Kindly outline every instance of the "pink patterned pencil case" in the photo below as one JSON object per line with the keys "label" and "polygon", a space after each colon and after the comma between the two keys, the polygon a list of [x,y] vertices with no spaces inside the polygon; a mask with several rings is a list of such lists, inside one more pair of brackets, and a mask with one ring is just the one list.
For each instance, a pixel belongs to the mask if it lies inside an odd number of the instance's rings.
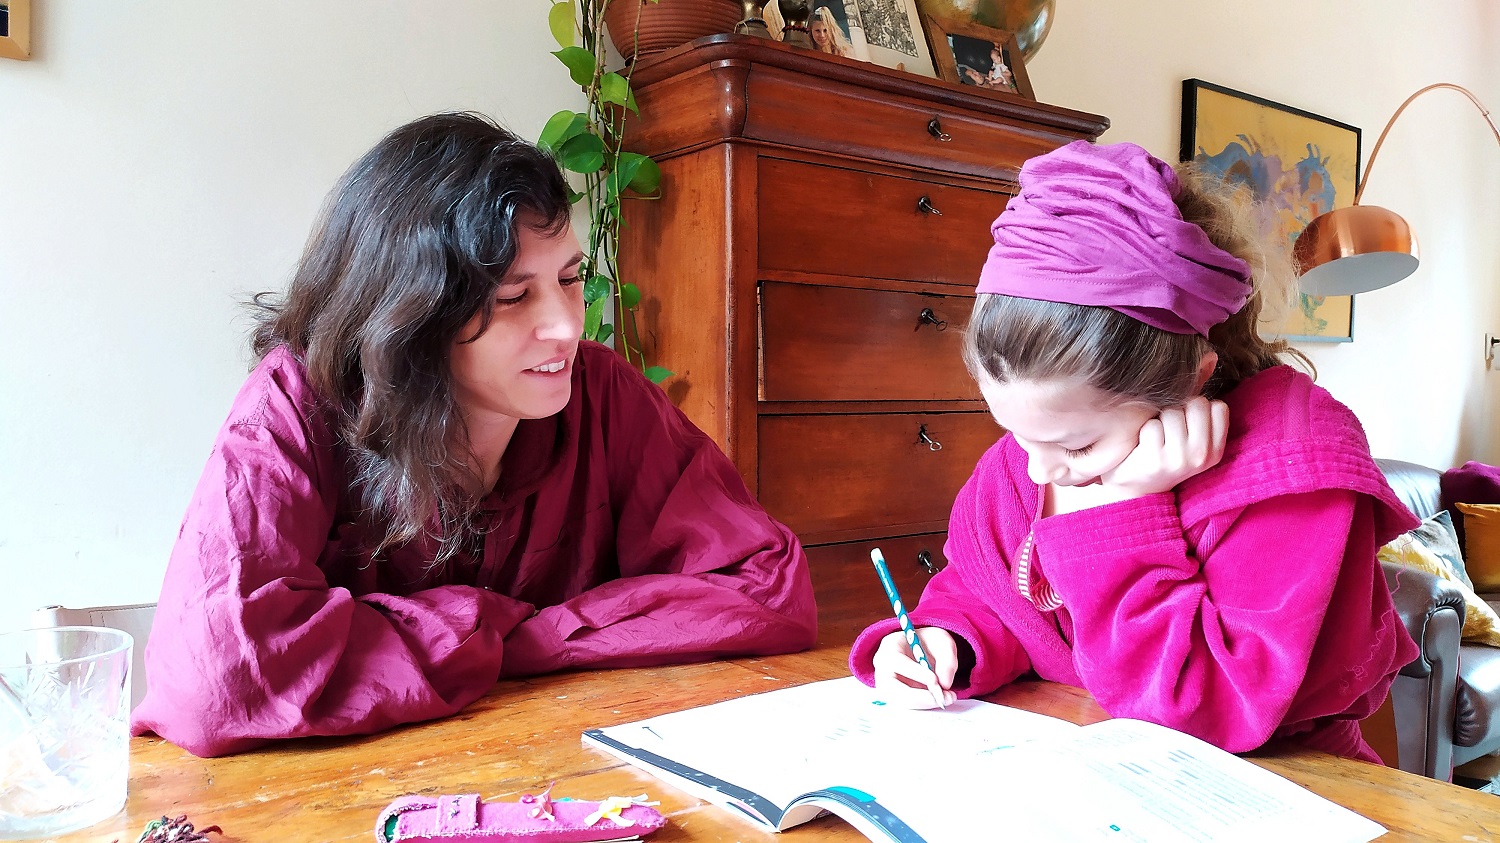
{"label": "pink patterned pencil case", "polygon": [[665,818],[643,797],[612,797],[602,801],[552,800],[546,792],[538,796],[527,794],[520,801],[481,803],[477,794],[431,797],[409,796],[396,799],[381,812],[374,831],[378,843],[543,843],[580,843],[637,839],[664,826]]}

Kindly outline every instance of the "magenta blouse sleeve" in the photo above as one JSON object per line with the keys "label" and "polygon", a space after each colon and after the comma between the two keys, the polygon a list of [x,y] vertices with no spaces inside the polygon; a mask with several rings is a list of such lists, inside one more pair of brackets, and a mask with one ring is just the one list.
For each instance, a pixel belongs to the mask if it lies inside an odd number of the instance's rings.
{"label": "magenta blouse sleeve", "polygon": [[[1148,719],[1197,736],[1233,752],[1260,747],[1283,721],[1304,683],[1318,686],[1323,712],[1346,712],[1371,683],[1308,675],[1316,647],[1347,649],[1344,653],[1325,652],[1326,663],[1344,670],[1387,669],[1380,650],[1396,640],[1371,626],[1371,609],[1385,585],[1375,564],[1370,499],[1348,491],[1332,490],[1275,497],[1213,522],[1199,542],[1199,556],[1189,551],[1173,495],[1161,494],[1041,520],[1036,529],[1040,563],[1073,618],[1075,665],[1086,687],[1110,715]],[[1335,617],[1362,628],[1329,628],[1325,620]]]}
{"label": "magenta blouse sleeve", "polygon": [[590,666],[633,666],[681,662],[732,655],[784,653],[808,648],[816,638],[816,612],[807,560],[799,541],[786,527],[769,516],[751,496],[730,460],[669,401],[663,391],[620,362],[613,364],[595,387],[601,412],[611,499],[615,508],[616,550],[621,575],[559,605],[543,608],[508,637],[504,675],[523,675]]}
{"label": "magenta blouse sleeve", "polygon": [[[914,625],[941,628],[966,640],[976,657],[966,682],[956,682],[952,689],[960,698],[987,695],[1032,668],[1024,648],[994,610],[995,595],[982,593],[971,585],[988,579],[980,570],[1002,567],[992,540],[986,539],[976,520],[978,508],[993,505],[984,499],[979,480],[971,478],[958,495],[951,514],[945,553],[950,563],[930,580],[910,615]],[[882,638],[900,627],[894,618],[877,623],[862,632],[852,647],[849,660],[852,673],[867,685],[874,685],[873,658]]]}
{"label": "magenta blouse sleeve", "polygon": [[529,605],[474,587],[446,586],[398,597],[378,595],[355,598],[347,589],[330,587],[317,562],[330,533],[336,499],[331,451],[313,444],[328,439],[328,431],[301,413],[272,368],[263,364],[247,383],[214,446],[173,549],[146,652],[148,694],[132,715],[135,733],[154,732],[198,755],[236,753],[275,738],[371,733],[396,724],[450,715],[488,690],[499,674],[505,634],[532,611]]}

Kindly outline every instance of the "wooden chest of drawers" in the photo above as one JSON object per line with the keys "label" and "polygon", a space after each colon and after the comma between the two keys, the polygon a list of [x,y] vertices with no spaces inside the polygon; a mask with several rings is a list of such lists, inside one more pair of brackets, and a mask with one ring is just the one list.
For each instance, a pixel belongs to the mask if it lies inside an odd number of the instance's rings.
{"label": "wooden chest of drawers", "polygon": [[[676,403],[724,448],[768,510],[791,527],[807,546],[821,595],[852,588],[869,592],[873,615],[886,614],[866,552],[880,544],[909,600],[942,562],[941,547],[951,503],[979,457],[999,435],[961,361],[959,349],[979,270],[991,243],[988,228],[1012,192],[1021,162],[1072,140],[1096,137],[1108,124],[1099,117],[743,37],[716,35],[643,62],[633,77],[641,112],[626,129],[629,148],[652,155],[663,169],[661,200],[627,202],[620,254],[622,275],[637,282],[644,293],[641,329],[653,361],[678,372],[665,386]],[[851,628],[861,619],[838,619],[829,629]]]}

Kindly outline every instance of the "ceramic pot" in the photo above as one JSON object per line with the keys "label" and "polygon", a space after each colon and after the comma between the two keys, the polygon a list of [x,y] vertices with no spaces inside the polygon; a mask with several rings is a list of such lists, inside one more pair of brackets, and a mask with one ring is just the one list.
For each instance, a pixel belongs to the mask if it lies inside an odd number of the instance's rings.
{"label": "ceramic pot", "polygon": [[[741,0],[660,0],[656,2],[641,0],[611,0],[604,13],[605,26],[617,51],[628,61],[637,54],[644,56],[664,51],[703,36],[732,32],[744,14]],[[633,37],[638,14],[639,18],[639,37]]]}

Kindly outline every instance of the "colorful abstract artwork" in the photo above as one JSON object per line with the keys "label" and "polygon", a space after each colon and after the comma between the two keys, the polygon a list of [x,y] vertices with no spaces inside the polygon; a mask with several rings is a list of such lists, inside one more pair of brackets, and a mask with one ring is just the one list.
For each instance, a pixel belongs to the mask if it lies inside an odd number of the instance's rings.
{"label": "colorful abstract artwork", "polygon": [[[1360,129],[1315,114],[1196,79],[1184,80],[1181,160],[1194,160],[1231,182],[1247,187],[1258,200],[1264,234],[1289,248],[1308,223],[1326,210],[1351,205],[1356,191],[1360,154]],[[1301,294],[1281,333],[1287,340],[1343,342],[1352,341],[1353,296],[1315,297]]]}

